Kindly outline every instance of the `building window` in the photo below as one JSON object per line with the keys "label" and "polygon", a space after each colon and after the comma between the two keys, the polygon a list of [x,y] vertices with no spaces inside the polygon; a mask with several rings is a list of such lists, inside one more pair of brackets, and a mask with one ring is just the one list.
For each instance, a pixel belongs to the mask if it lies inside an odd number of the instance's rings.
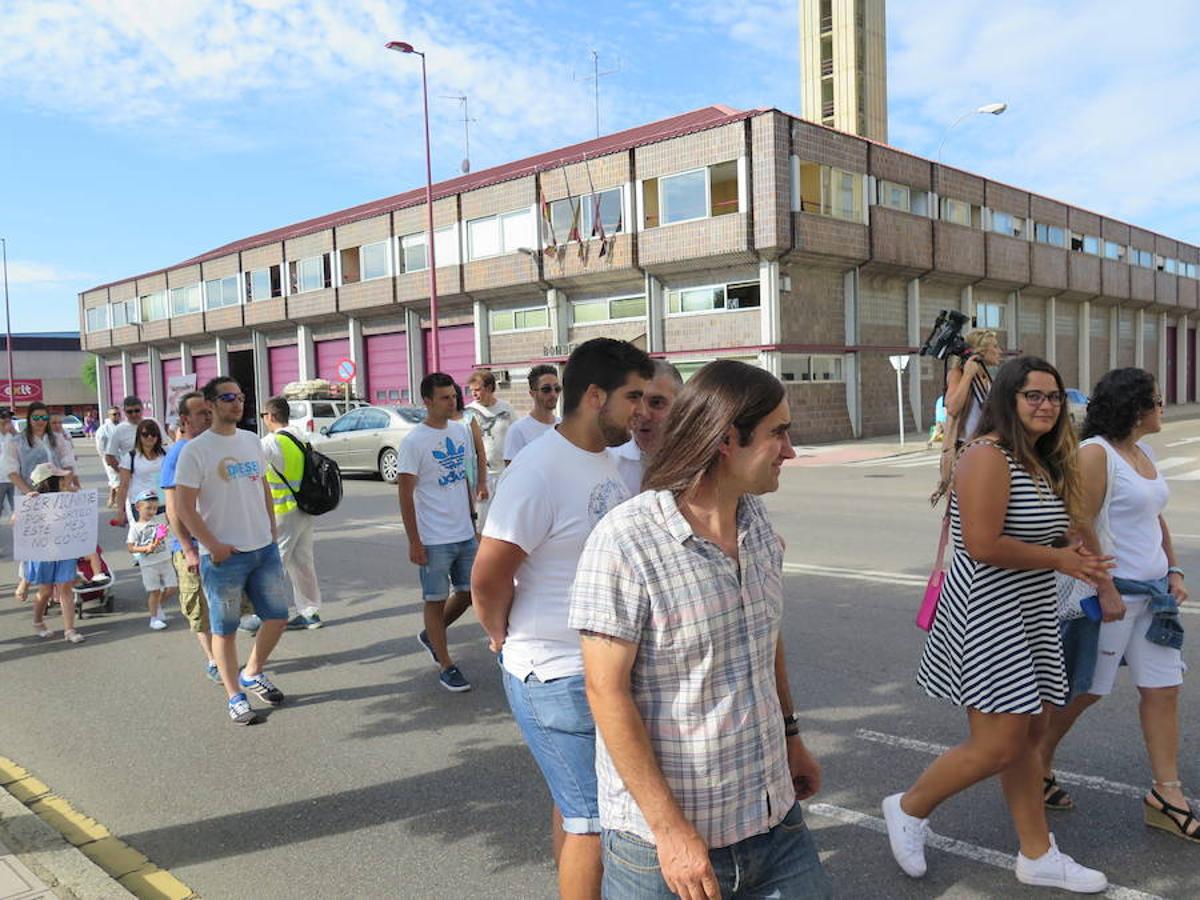
{"label": "building window", "polygon": [[1106,259],[1118,261],[1124,261],[1126,252],[1126,246],[1110,241],[1105,241],[1104,246],[1104,255]]}
{"label": "building window", "polygon": [[648,229],[666,225],[735,213],[739,212],[738,168],[735,160],[701,168],[648,180],[642,182],[644,214],[643,227]]}
{"label": "building window", "polygon": [[282,297],[281,266],[277,264],[264,268],[252,270],[245,273],[246,291],[247,302],[260,301],[275,298]]}
{"label": "building window", "polygon": [[1003,321],[1004,306],[999,303],[987,302],[976,304],[975,321],[976,327],[996,330],[1004,328]]}
{"label": "building window", "polygon": [[784,354],[781,360],[781,370],[782,380],[786,382],[815,383],[831,383],[844,381],[843,357],[830,355]]}
{"label": "building window", "polygon": [[1152,251],[1142,250],[1131,247],[1131,259],[1140,267],[1152,269],[1155,267],[1155,258]]}
{"label": "building window", "polygon": [[206,309],[211,310],[239,304],[240,300],[238,289],[238,278],[235,274],[219,279],[206,281],[204,287]]}
{"label": "building window", "polygon": [[1034,234],[1034,238],[1036,242],[1050,245],[1061,248],[1065,248],[1066,244],[1066,235],[1065,231],[1062,227],[1043,224],[1044,223],[1035,223]]}
{"label": "building window", "polygon": [[115,328],[128,324],[135,324],[139,323],[138,310],[138,302],[136,298],[112,303],[109,307],[109,318],[111,327]]}
{"label": "building window", "polygon": [[516,252],[521,248],[530,248],[533,242],[532,213],[528,208],[499,215],[472,220],[467,223],[467,260],[476,260]]}
{"label": "building window", "polygon": [[332,287],[332,279],[331,256],[328,252],[320,255],[289,262],[289,273],[291,293],[295,294],[319,290]]}
{"label": "building window", "polygon": [[941,208],[940,215],[941,220],[967,227],[973,227],[973,206],[969,202],[946,197],[940,199]]}
{"label": "building window", "polygon": [[907,186],[888,181],[880,180],[878,184],[879,205],[906,212],[911,212],[911,189]]}
{"label": "building window", "polygon": [[677,315],[699,313],[710,313],[716,311],[731,311],[760,307],[760,282],[749,282],[681,289],[668,291],[668,313]]}
{"label": "building window", "polygon": [[1082,252],[1092,255],[1100,255],[1100,238],[1093,236],[1071,232],[1071,249],[1075,251]]}
{"label": "building window", "polygon": [[[170,313],[174,316],[187,315],[201,312],[202,306],[200,284],[197,283],[183,287],[170,289]],[[145,298],[143,298],[143,321],[146,321],[146,313]],[[166,317],[151,314],[151,318]]]}
{"label": "building window", "polygon": [[109,328],[108,319],[108,306],[100,306],[86,309],[85,314],[86,327],[88,332],[95,332],[105,330]]}
{"label": "building window", "polygon": [[794,157],[793,183],[798,186],[793,201],[793,209],[801,212],[833,217],[859,223],[863,222],[862,175],[815,163],[800,161]]}
{"label": "building window", "polygon": [[[427,232],[420,232],[400,237],[400,263],[402,272],[407,273],[426,270],[428,266],[427,243]],[[455,225],[435,229],[434,236],[437,264],[439,268],[449,265],[456,265],[459,260],[457,233]]]}
{"label": "building window", "polygon": [[538,330],[549,328],[549,312],[546,306],[527,308],[489,311],[489,329],[492,334],[521,331]]}
{"label": "building window", "polygon": [[623,190],[619,186],[592,194],[555,200],[549,204],[549,221],[543,220],[544,245],[559,244],[600,237],[602,223],[605,236],[610,236],[624,231],[623,210]]}
{"label": "building window", "polygon": [[165,319],[169,316],[168,291],[156,291],[138,298],[139,319],[143,322]]}
{"label": "building window", "polygon": [[340,250],[341,284],[351,284],[390,276],[389,240],[385,240]]}
{"label": "building window", "polygon": [[583,325],[622,320],[644,318],[647,310],[645,295],[636,296],[575,301],[571,305],[573,325]]}
{"label": "building window", "polygon": [[1021,238],[1024,232],[1025,224],[1025,219],[1005,212],[993,211],[991,215],[991,230],[996,233],[1017,238]]}
{"label": "building window", "polygon": [[1186,263],[1184,273],[1188,278],[1197,279],[1197,264],[1193,263]]}

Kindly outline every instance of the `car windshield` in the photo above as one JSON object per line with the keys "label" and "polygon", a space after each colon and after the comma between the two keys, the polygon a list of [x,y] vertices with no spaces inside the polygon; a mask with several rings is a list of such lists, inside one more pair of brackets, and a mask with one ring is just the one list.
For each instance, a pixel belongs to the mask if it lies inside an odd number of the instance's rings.
{"label": "car windshield", "polygon": [[426,416],[426,410],[422,407],[416,407],[398,406],[392,408],[403,420],[412,424],[418,424],[423,422]]}
{"label": "car windshield", "polygon": [[1088,397],[1080,391],[1075,389],[1069,389],[1066,391],[1069,401],[1076,403],[1088,403]]}
{"label": "car windshield", "polygon": [[74,415],[68,415],[63,417],[62,421],[64,425],[82,425],[82,421]]}

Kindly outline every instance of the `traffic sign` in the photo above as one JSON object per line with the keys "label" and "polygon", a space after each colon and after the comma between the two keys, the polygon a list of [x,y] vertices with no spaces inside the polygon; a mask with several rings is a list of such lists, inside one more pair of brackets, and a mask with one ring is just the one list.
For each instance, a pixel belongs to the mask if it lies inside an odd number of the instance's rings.
{"label": "traffic sign", "polygon": [[910,359],[910,355],[892,355],[888,357],[891,364],[895,371],[900,372],[905,371]]}
{"label": "traffic sign", "polygon": [[352,382],[356,374],[357,368],[355,362],[348,358],[344,358],[338,361],[336,369],[336,379],[341,382],[346,383]]}

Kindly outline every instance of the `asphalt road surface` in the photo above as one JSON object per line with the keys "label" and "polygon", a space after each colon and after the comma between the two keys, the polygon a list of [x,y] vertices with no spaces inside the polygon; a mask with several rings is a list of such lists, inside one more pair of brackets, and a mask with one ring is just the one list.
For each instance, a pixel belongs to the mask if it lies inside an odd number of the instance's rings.
{"label": "asphalt road surface", "polygon": [[[325,594],[325,629],[286,634],[268,670],[289,699],[257,727],[230,725],[221,690],[204,678],[199,650],[176,609],[165,632],[149,631],[140,580],[123,549],[124,534],[101,517],[101,539],[117,575],[117,612],[84,619],[85,644],[42,643],[32,635],[29,608],[13,601],[10,529],[0,527],[0,686],[0,752],[30,769],[60,794],[207,898],[382,897],[552,897],[555,889],[548,832],[550,800],[508,712],[494,660],[470,614],[451,631],[453,653],[475,689],[459,696],[444,691],[415,636],[421,626],[418,581],[406,553],[394,489],[370,479],[348,479],[343,506],[318,521],[316,552]],[[1010,868],[1017,846],[997,782],[987,782],[947,802],[932,818],[935,839],[927,878],[913,882],[898,871],[880,831],[880,799],[907,786],[940,748],[963,738],[966,718],[958,708],[928,698],[912,683],[923,637],[912,623],[935,547],[938,521],[925,500],[936,476],[934,453],[866,463],[790,467],[769,503],[787,547],[785,636],[793,691],[807,741],[824,765],[824,790],[808,804],[808,819],[839,897],[1045,897],[1017,883]],[[1050,815],[1060,845],[1083,863],[1105,868],[1113,885],[1109,897],[1200,897],[1200,849],[1143,826],[1139,799],[1150,779],[1137,719],[1136,691],[1123,680],[1114,695],[1085,716],[1060,751],[1059,773],[1079,809]],[[1173,491],[1168,513],[1182,564],[1200,589],[1200,423],[1178,422],[1152,440]],[[1183,701],[1183,747],[1196,747],[1200,696],[1187,684]],[[1191,796],[1200,795],[1200,766],[1193,750],[1182,755],[1182,777]],[[96,460],[83,452],[85,481],[100,485]],[[1200,634],[1200,616],[1188,614],[1184,626]]]}

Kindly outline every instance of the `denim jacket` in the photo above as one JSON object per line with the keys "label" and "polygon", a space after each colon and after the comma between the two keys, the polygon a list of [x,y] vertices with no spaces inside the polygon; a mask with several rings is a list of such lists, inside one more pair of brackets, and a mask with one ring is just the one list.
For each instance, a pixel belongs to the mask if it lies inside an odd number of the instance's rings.
{"label": "denim jacket", "polygon": [[1177,601],[1168,591],[1168,581],[1166,577],[1150,581],[1141,581],[1116,577],[1113,580],[1115,588],[1123,595],[1139,596],[1150,595],[1148,608],[1153,614],[1153,620],[1146,634],[1146,639],[1155,644],[1172,648],[1177,650],[1182,649],[1184,630],[1180,620]]}

